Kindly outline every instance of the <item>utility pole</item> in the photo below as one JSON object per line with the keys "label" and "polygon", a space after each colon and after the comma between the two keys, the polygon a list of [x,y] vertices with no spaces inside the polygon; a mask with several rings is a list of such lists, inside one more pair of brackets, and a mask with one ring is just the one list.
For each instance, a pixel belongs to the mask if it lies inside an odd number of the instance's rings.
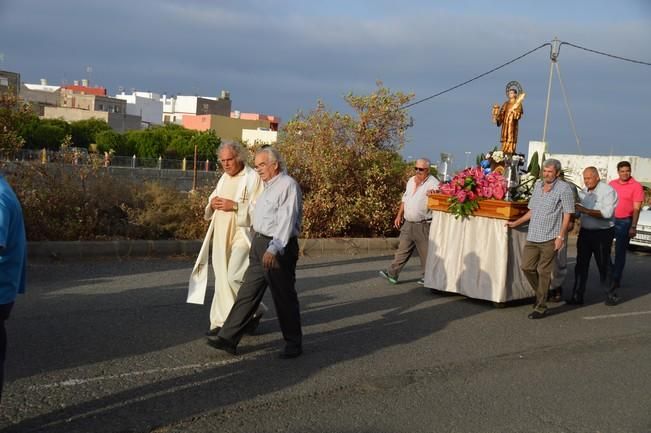
{"label": "utility pole", "polygon": [[560,47],[561,41],[556,37],[551,41],[550,54],[550,68],[548,85],[546,105],[545,112],[543,132],[542,138],[542,142],[546,142],[546,137],[548,121],[549,108],[550,104],[551,90],[553,74],[553,68],[557,61],[558,57],[560,53]]}

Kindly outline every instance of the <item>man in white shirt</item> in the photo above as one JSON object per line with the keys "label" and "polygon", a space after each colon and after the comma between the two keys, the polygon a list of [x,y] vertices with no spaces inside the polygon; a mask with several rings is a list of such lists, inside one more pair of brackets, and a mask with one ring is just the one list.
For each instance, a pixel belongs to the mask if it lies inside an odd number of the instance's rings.
{"label": "man in white shirt", "polygon": [[278,152],[269,146],[257,151],[255,158],[255,168],[264,183],[264,190],[257,200],[248,207],[252,220],[253,236],[249,258],[249,266],[244,275],[244,279],[236,300],[223,326],[215,339],[209,339],[208,344],[216,349],[236,355],[236,349],[249,323],[254,319],[254,315],[261,301],[267,286],[269,285],[286,347],[280,354],[280,359],[294,358],[302,355],[302,334],[299,303],[295,286],[295,274],[299,251],[297,239],[300,229],[302,214],[302,194],[298,183],[291,177],[285,173],[284,164]]}
{"label": "man in white shirt", "polygon": [[[567,300],[567,304],[579,305],[583,304],[586,288],[591,257],[594,255],[602,285],[607,284],[610,270],[610,254],[615,233],[614,212],[619,200],[614,188],[600,180],[598,170],[594,167],[587,167],[583,173],[585,187],[579,194],[580,202],[576,204],[576,210],[580,215],[581,226],[577,241],[577,253],[575,277],[575,284],[571,298]],[[607,297],[607,304],[611,298]]]}
{"label": "man in white shirt", "polygon": [[[427,192],[437,187],[439,183],[437,179],[430,174],[430,161],[424,157],[416,161],[414,169],[416,174],[408,180],[405,193],[404,193],[393,225],[400,230],[399,245],[393,261],[386,270],[380,271],[380,275],[393,284],[397,283],[399,275],[415,249],[419,255],[423,275],[424,275],[428,248],[430,226],[432,217],[431,211],[427,205]],[[422,277],[418,284],[425,284]]]}

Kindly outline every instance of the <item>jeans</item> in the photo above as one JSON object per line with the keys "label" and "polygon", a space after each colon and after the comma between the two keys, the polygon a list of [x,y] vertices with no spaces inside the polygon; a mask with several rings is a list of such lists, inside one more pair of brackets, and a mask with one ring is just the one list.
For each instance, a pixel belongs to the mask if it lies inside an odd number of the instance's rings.
{"label": "jeans", "polygon": [[630,242],[629,232],[632,222],[631,218],[615,218],[615,252],[614,261],[612,264],[612,275],[613,283],[619,285],[621,280],[626,260],[627,249]]}

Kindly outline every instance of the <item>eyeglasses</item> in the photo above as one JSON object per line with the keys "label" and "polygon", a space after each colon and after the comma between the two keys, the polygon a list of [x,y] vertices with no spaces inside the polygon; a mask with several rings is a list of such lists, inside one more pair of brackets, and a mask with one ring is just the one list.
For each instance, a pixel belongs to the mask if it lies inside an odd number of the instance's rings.
{"label": "eyeglasses", "polygon": [[415,167],[414,166],[414,170],[415,170],[419,172],[423,171],[427,171],[428,170],[427,168]]}

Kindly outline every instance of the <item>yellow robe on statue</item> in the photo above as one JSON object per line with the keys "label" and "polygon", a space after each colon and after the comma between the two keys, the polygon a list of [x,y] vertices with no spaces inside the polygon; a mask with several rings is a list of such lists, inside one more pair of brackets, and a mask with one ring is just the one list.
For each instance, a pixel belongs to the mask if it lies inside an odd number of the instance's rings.
{"label": "yellow robe on statue", "polygon": [[[210,312],[210,329],[222,326],[234,303],[249,263],[248,258],[250,247],[250,222],[247,211],[248,203],[255,200],[263,191],[263,182],[253,169],[246,167],[234,177],[225,173],[220,179],[215,190],[211,193],[205,211],[205,218],[211,222],[191,277],[187,303],[203,303],[207,282],[207,272],[208,250],[212,245],[212,263],[215,276],[215,291]],[[238,212],[213,210],[209,202],[217,196],[238,202]],[[262,304],[258,311],[266,312],[266,307]]]}
{"label": "yellow robe on statue", "polygon": [[502,126],[501,133],[502,152],[509,154],[515,153],[517,145],[518,133],[518,123],[523,113],[523,109],[521,103],[517,103],[513,100],[508,100],[502,105],[497,118],[497,126]]}

